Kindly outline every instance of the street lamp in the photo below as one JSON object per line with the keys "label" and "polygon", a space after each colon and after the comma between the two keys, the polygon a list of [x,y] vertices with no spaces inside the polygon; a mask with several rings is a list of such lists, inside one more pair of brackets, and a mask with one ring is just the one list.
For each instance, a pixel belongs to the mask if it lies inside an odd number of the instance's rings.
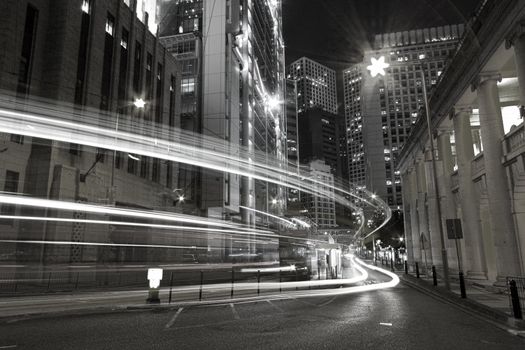
{"label": "street lamp", "polygon": [[[442,252],[442,258],[444,274],[445,287],[450,291],[450,286],[448,266],[448,258],[445,243],[441,212],[442,212],[439,191],[439,186],[437,176],[437,170],[435,156],[435,147],[433,137],[432,125],[430,118],[430,111],[427,94],[425,73],[422,65],[420,65],[419,71],[422,81],[423,94],[425,107],[426,119],[431,152],[431,156],[434,186],[437,205],[436,204],[439,223],[439,229]],[[379,74],[385,77],[386,73],[385,69],[389,67],[389,64],[385,62],[385,57],[381,56],[379,59],[371,58],[371,65],[367,67],[373,78]],[[421,60],[425,56],[420,56]]]}

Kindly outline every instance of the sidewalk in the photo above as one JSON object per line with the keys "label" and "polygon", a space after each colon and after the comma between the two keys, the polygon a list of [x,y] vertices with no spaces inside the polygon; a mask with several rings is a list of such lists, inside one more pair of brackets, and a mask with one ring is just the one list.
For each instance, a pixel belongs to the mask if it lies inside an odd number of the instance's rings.
{"label": "sidewalk", "polygon": [[402,271],[396,271],[403,283],[420,291],[447,302],[451,303],[467,312],[473,313],[497,323],[502,326],[511,327],[520,330],[525,330],[525,320],[514,319],[509,303],[509,296],[501,290],[483,281],[479,281],[465,280],[466,286],[466,299],[461,298],[461,294],[459,281],[459,277],[451,276],[450,287],[450,291],[445,288],[444,282],[438,275],[438,285],[434,287],[432,276],[430,275],[421,274],[419,280],[412,271],[407,275]]}

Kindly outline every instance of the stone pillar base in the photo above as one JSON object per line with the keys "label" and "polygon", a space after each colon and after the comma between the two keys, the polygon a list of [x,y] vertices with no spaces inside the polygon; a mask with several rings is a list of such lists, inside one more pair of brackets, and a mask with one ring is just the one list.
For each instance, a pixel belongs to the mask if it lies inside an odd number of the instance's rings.
{"label": "stone pillar base", "polygon": [[467,271],[465,278],[469,280],[486,280],[488,279],[486,273],[484,272],[471,271]]}
{"label": "stone pillar base", "polygon": [[493,284],[493,286],[501,288],[502,287],[507,288],[506,276],[499,276],[499,274],[496,278],[496,280]]}

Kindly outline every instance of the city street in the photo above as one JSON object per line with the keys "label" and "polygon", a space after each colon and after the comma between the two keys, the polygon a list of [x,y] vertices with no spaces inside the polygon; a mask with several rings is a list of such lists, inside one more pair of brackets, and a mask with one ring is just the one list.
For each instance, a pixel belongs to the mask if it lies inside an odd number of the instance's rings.
{"label": "city street", "polygon": [[[176,306],[170,309],[126,311],[121,313],[97,314],[23,320],[18,319],[4,320],[0,326],[0,349],[145,349],[149,348],[162,349],[272,349],[355,349],[374,348],[393,349],[522,349],[525,345],[525,340],[478,318],[472,316],[401,284],[395,288],[336,297],[295,298],[283,299],[269,297],[264,300],[206,305]],[[369,271],[372,279],[381,277]]]}

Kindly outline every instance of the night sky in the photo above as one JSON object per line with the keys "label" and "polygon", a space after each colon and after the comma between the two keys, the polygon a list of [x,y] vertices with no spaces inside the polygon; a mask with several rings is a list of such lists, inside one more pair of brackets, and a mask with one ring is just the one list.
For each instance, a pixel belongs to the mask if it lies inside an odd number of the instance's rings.
{"label": "night sky", "polygon": [[469,18],[476,8],[480,0],[283,0],[283,10],[284,32],[286,48],[286,62],[290,63],[299,57],[306,56],[335,69],[340,70],[362,60],[362,52],[370,47],[370,39],[377,33],[386,33],[449,24],[464,23]]}

